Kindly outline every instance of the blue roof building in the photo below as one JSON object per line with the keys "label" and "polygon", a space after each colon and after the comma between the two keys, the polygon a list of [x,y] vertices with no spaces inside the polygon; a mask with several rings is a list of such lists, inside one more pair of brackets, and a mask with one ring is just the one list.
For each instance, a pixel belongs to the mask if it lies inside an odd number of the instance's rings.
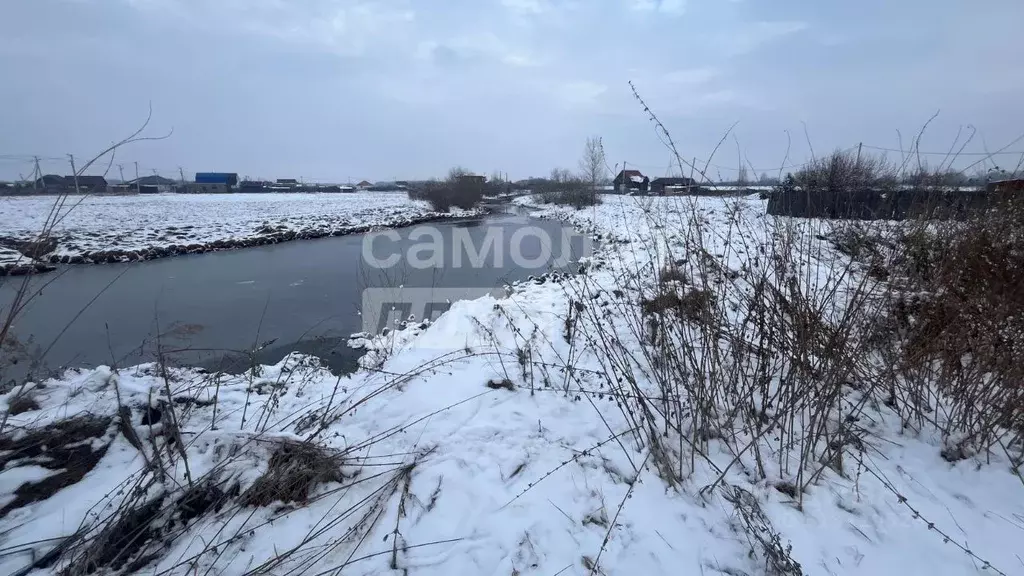
{"label": "blue roof building", "polygon": [[237,173],[198,172],[195,176],[195,182],[198,184],[221,184],[230,187],[237,185],[238,181],[238,177]]}

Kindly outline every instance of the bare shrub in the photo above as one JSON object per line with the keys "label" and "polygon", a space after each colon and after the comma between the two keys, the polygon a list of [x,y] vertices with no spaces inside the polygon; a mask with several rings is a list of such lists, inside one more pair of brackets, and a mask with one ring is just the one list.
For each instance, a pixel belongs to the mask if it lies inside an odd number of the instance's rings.
{"label": "bare shrub", "polygon": [[[955,458],[1002,449],[1017,463],[1024,444],[1024,349],[1024,291],[1024,210],[1007,204],[964,223],[917,220],[900,223],[808,220],[765,220],[751,213],[742,200],[714,203],[691,198],[664,198],[657,207],[645,206],[641,254],[647,251],[647,265],[628,262],[615,291],[627,296],[608,301],[609,310],[587,308],[572,335],[598,351],[605,386],[612,390],[627,420],[637,423],[637,444],[650,447],[661,475],[673,483],[695,468],[695,459],[708,459],[721,473],[708,489],[722,485],[734,466],[786,488],[799,508],[806,491],[828,470],[847,473],[849,452],[863,450],[866,432],[857,422],[884,403],[909,424],[934,427],[948,439],[944,457]],[[876,171],[858,172],[840,158],[825,163],[840,183],[872,178]],[[603,288],[584,277],[569,297],[580,302],[598,299]],[[719,442],[736,458],[724,468],[709,458],[710,442]],[[612,313],[626,328],[604,321]],[[671,254],[687,254],[687,258],[672,261]]]}
{"label": "bare shrub", "polygon": [[566,169],[553,169],[549,179],[541,189],[535,191],[534,197],[542,203],[571,206],[578,209],[589,206],[600,204],[601,200],[594,187],[582,178],[575,176]]}
{"label": "bare shrub", "polygon": [[896,344],[900,381],[916,383],[911,390],[893,392],[917,418],[938,408],[940,415],[934,419],[952,446],[949,454],[965,455],[990,449],[1002,441],[1011,446],[1024,439],[1024,341],[1024,264],[1024,203],[1014,200],[977,215],[961,225],[918,227],[903,236],[893,250],[893,269],[906,287],[894,297],[887,324],[889,342]]}
{"label": "bare shrub", "polygon": [[423,200],[429,202],[433,210],[440,212],[447,212],[453,207],[468,209],[472,208],[478,204],[489,189],[484,178],[474,175],[464,168],[456,167],[450,170],[447,178],[443,181],[432,180],[417,188],[408,190],[409,198],[416,200]]}
{"label": "bare shrub", "polygon": [[811,194],[829,195],[836,194],[847,194],[871,187],[891,189],[897,185],[898,177],[898,169],[883,158],[854,152],[837,150],[829,155],[814,160],[792,175],[798,187]]}
{"label": "bare shrub", "polygon": [[[636,270],[631,263],[616,290],[629,295],[608,302],[617,324],[604,321],[605,310],[586,308],[583,327],[574,333],[598,352],[605,386],[616,392],[618,403],[629,422],[638,422],[637,444],[651,448],[660,475],[672,484],[683,479],[709,451],[711,442],[722,442],[736,461],[719,469],[723,480],[734,465],[766,479],[792,484],[798,507],[804,491],[827,468],[843,469],[842,453],[852,440],[848,416],[864,407],[859,401],[851,407],[846,394],[852,375],[870,374],[878,368],[868,363],[866,331],[879,307],[877,296],[885,289],[855,270],[862,265],[849,259],[822,256],[822,251],[835,255],[823,240],[826,223],[777,222],[770,224],[750,213],[746,200],[712,200],[676,196],[659,200],[658,205],[645,207],[641,253],[646,250],[649,264]],[[602,288],[585,280],[570,297],[583,302],[597,298]],[[815,258],[815,272],[808,272],[808,259]],[[673,260],[669,254],[686,254],[686,259]]]}

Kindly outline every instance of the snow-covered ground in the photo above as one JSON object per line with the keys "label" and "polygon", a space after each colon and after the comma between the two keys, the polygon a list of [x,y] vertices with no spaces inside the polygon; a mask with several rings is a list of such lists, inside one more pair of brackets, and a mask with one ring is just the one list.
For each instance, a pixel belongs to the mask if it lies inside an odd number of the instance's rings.
{"label": "snow-covered ground", "polygon": [[42,260],[57,261],[79,260],[116,261],[153,258],[178,253],[226,249],[291,239],[339,235],[374,227],[393,227],[442,216],[432,212],[426,203],[410,200],[405,193],[358,192],[342,194],[160,194],[156,195],[67,197],[60,206],[56,196],[0,197],[0,240],[10,251],[19,242],[37,239],[52,211],[58,211],[52,237],[58,241],[53,251],[40,255]]}
{"label": "snow-covered ground", "polygon": [[47,271],[53,268],[54,266],[37,261],[27,256],[15,249],[0,245],[0,276],[10,273],[15,274],[26,273],[33,270],[38,272]]}
{"label": "snow-covered ground", "polygon": [[[629,338],[615,302],[636,306],[628,278],[647,277],[667,256],[655,247],[662,229],[650,214],[669,215],[678,207],[676,199],[609,196],[601,206],[580,211],[551,206],[542,215],[565,219],[602,237],[601,248],[579,276],[553,276],[517,285],[507,297],[458,302],[436,321],[353,342],[367,349],[360,372],[334,377],[314,359],[295,355],[238,377],[154,366],[70,372],[63,378],[12,390],[3,399],[19,408],[5,420],[0,452],[0,573],[42,574],[121,570],[143,574],[328,574],[489,574],[499,575],[858,574],[1024,574],[1024,485],[998,453],[951,463],[940,457],[941,442],[926,428],[915,431],[883,404],[869,413],[870,447],[852,454],[844,475],[826,467],[797,504],[794,497],[752,473],[752,454],[735,455],[711,439],[707,453],[684,459],[686,472],[674,481],[621,405],[632,401],[603,379],[602,351],[568,335],[572,310],[605,309],[609,326]],[[701,216],[724,232],[710,243],[722,249],[725,268],[742,266],[725,230],[733,218],[768,227],[761,200],[696,199]],[[650,389],[649,408],[658,411],[657,389]]]}
{"label": "snow-covered ground", "polygon": [[0,246],[0,266],[15,265],[26,262],[27,258],[16,250]]}

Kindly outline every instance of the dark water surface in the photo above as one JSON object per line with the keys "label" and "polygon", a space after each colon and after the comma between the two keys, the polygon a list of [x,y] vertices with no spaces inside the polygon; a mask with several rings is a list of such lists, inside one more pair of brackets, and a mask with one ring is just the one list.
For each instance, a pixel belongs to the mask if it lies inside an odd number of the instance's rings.
{"label": "dark water surface", "polygon": [[[32,359],[46,352],[36,372],[74,366],[131,365],[156,359],[158,349],[171,363],[237,371],[250,364],[254,347],[258,363],[273,363],[292,350],[320,355],[337,371],[351,370],[359,353],[345,346],[349,335],[364,330],[361,311],[365,289],[381,287],[437,288],[443,297],[464,289],[467,295],[556,269],[571,270],[587,249],[583,238],[572,236],[568,253],[562,245],[569,230],[559,223],[509,215],[396,230],[397,242],[381,236],[373,240],[371,254],[380,261],[398,254],[395,266],[379,270],[366,261],[366,235],[303,241],[226,252],[189,255],[137,263],[67,266],[55,272],[30,278],[30,290],[38,293],[16,319],[13,330],[21,351],[6,346],[1,353],[4,380],[23,377]],[[21,278],[1,278],[0,283],[0,318],[5,317]],[[495,242],[480,268],[472,265],[471,254],[456,239],[461,239],[477,253],[484,250],[488,236]],[[537,259],[549,248],[552,256],[524,268],[514,260]],[[441,260],[422,270],[412,263],[433,256]],[[409,248],[436,242],[437,251],[423,249],[410,257]],[[457,252],[462,266],[455,266]]]}

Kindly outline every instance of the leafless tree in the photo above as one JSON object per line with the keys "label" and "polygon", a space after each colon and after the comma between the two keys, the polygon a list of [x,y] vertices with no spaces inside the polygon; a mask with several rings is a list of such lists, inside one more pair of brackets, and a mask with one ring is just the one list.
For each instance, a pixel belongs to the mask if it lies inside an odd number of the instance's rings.
{"label": "leafless tree", "polygon": [[737,185],[743,186],[748,185],[749,181],[747,170],[745,166],[740,166],[737,177]]}
{"label": "leafless tree", "polygon": [[460,166],[455,166],[449,170],[448,177],[448,181],[454,181],[466,176],[472,175],[472,172],[467,169]]}
{"label": "leafless tree", "polygon": [[573,180],[574,178],[570,170],[562,168],[556,168],[551,170],[550,178],[551,182],[555,184],[556,186],[565,184]]}
{"label": "leafless tree", "polygon": [[579,167],[581,175],[581,179],[587,184],[592,194],[596,196],[598,187],[605,180],[607,167],[605,155],[601,138],[597,136],[592,136],[587,139],[583,155],[580,160]]}

